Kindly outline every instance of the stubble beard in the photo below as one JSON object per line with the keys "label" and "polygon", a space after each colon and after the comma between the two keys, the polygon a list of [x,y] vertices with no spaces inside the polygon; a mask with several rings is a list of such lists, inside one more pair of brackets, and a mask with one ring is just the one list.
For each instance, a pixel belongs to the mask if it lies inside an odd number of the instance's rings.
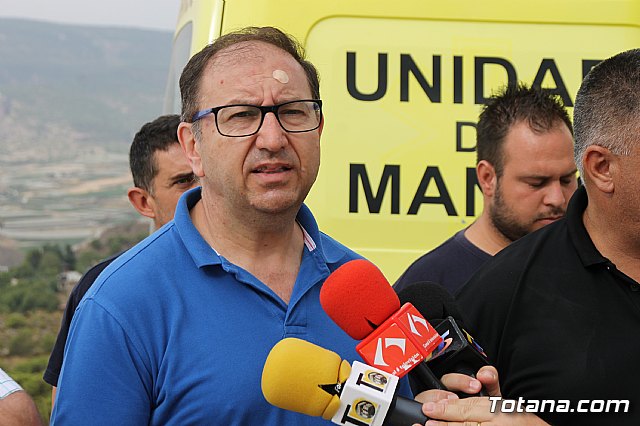
{"label": "stubble beard", "polygon": [[509,205],[505,202],[499,180],[496,189],[493,204],[489,211],[489,217],[492,224],[497,231],[505,238],[509,241],[513,242],[538,229],[534,225],[537,220],[545,217],[554,216],[564,216],[565,212],[564,209],[554,208],[547,213],[542,214],[538,214],[527,221],[526,223],[518,219],[516,214]]}

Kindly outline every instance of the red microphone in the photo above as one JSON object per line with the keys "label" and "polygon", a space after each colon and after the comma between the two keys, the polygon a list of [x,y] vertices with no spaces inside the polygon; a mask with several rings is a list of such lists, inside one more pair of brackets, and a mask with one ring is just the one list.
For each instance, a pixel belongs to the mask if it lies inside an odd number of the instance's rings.
{"label": "red microphone", "polygon": [[343,264],[327,278],[320,292],[320,301],[323,308],[332,320],[351,337],[362,341],[356,346],[356,350],[367,364],[400,377],[413,370],[420,380],[432,388],[446,389],[430,371],[423,361],[430,359],[433,351],[443,340],[436,331],[411,303],[400,304],[400,300],[387,280],[378,268],[368,260],[358,259]]}

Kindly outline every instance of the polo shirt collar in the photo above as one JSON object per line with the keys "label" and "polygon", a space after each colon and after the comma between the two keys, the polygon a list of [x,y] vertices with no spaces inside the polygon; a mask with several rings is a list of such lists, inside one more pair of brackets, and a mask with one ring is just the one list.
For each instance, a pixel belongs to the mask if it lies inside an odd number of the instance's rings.
{"label": "polo shirt collar", "polygon": [[[208,265],[222,264],[222,259],[202,237],[193,224],[190,215],[190,211],[201,198],[201,186],[185,192],[181,197],[177,205],[174,220],[175,226],[186,249],[195,263],[199,268]],[[340,244],[324,244],[321,233],[315,220],[309,208],[303,204],[298,213],[296,219],[303,231],[305,243],[307,250],[322,258],[326,264],[338,263],[348,253]]]}
{"label": "polo shirt collar", "polygon": [[585,210],[588,204],[588,198],[586,190],[584,186],[580,186],[575,192],[570,201],[567,209],[566,218],[568,231],[572,242],[576,249],[577,253],[585,267],[598,264],[605,264],[609,263],[608,259],[602,256],[593,243],[584,225],[583,216]]}
{"label": "polo shirt collar", "polygon": [[[305,236],[305,243],[310,252],[314,252],[321,256],[325,262],[331,264],[336,263],[343,259],[347,253],[344,247],[325,236],[320,232],[318,225],[310,209],[303,203],[298,213],[296,219],[300,225]],[[311,246],[315,246],[315,249],[312,250]]]}

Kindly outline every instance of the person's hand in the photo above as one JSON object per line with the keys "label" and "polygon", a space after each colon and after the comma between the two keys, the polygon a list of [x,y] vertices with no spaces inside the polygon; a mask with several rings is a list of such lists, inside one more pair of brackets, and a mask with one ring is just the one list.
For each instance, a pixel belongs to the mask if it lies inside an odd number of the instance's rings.
{"label": "person's hand", "polygon": [[502,413],[499,409],[500,403],[496,400],[491,400],[487,397],[473,397],[464,399],[444,399],[436,402],[428,401],[423,405],[423,413],[432,420],[426,422],[425,426],[544,426],[548,424],[532,413]]}
{"label": "person's hand", "polygon": [[[486,397],[475,397],[463,399],[459,399],[449,392],[443,391],[429,390],[416,396],[416,400],[423,403],[423,413],[432,419],[425,424],[429,426],[537,426],[548,425],[542,420],[531,413],[522,413],[506,414],[499,411],[499,400],[493,401]],[[475,379],[469,376],[454,373],[443,376],[441,381],[449,390],[473,394],[478,393],[483,386],[491,397],[500,397],[501,395],[497,370],[491,366],[484,366],[478,372]]]}
{"label": "person's hand", "polygon": [[498,373],[494,366],[485,366],[479,369],[475,378],[466,375],[454,373],[444,375],[441,379],[442,383],[451,391],[462,392],[472,395],[478,393],[483,386],[489,396],[501,396]]}
{"label": "person's hand", "polygon": [[455,399],[456,400],[460,398],[455,393],[443,390],[429,390],[421,393],[415,397],[415,400],[424,404],[430,402],[435,403],[443,401]]}
{"label": "person's hand", "polygon": [[470,395],[477,394],[483,386],[490,396],[501,396],[497,370],[491,366],[484,366],[478,372],[475,378],[463,374],[453,373],[447,374],[442,377],[441,382],[452,392],[443,391],[429,390],[419,394],[414,398],[418,401],[423,403],[430,402],[437,402],[441,400],[452,399],[459,399],[453,392],[463,392]]}

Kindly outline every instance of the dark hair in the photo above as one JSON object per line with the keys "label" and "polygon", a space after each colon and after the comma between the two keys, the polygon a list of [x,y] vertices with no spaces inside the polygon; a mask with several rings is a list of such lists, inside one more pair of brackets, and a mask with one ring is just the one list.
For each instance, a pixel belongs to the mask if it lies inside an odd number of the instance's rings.
{"label": "dark hair", "polygon": [[618,54],[604,61],[592,68],[583,81],[577,94],[574,110],[575,134],[575,143],[574,148],[575,160],[579,170],[583,174],[583,155],[589,145],[598,145],[607,148],[616,155],[629,155],[636,144],[640,129],[640,49],[633,49]]}
{"label": "dark hair", "polygon": [[314,99],[320,99],[319,86],[319,78],[317,70],[313,64],[305,59],[304,49],[293,37],[274,27],[248,27],[222,35],[191,58],[182,72],[179,83],[182,103],[182,120],[186,122],[192,122],[192,118],[198,109],[200,83],[204,69],[219,52],[237,44],[247,42],[262,42],[270,44],[290,54],[304,69]]}
{"label": "dark hair", "polygon": [[174,114],[161,116],[150,122],[143,125],[134,137],[130,148],[129,157],[130,168],[135,186],[144,189],[150,193],[153,193],[152,182],[158,172],[157,165],[155,161],[154,155],[156,151],[166,151],[175,143],[179,143],[177,137],[177,131],[180,121],[180,117]]}
{"label": "dark hair", "polygon": [[498,176],[502,175],[504,165],[503,146],[504,140],[511,127],[521,122],[526,122],[532,131],[538,133],[544,133],[549,131],[560,122],[566,124],[570,132],[573,132],[572,124],[560,97],[553,95],[543,89],[529,87],[522,83],[517,85],[508,86],[492,96],[483,108],[477,126],[477,162],[484,160],[492,164]]}

